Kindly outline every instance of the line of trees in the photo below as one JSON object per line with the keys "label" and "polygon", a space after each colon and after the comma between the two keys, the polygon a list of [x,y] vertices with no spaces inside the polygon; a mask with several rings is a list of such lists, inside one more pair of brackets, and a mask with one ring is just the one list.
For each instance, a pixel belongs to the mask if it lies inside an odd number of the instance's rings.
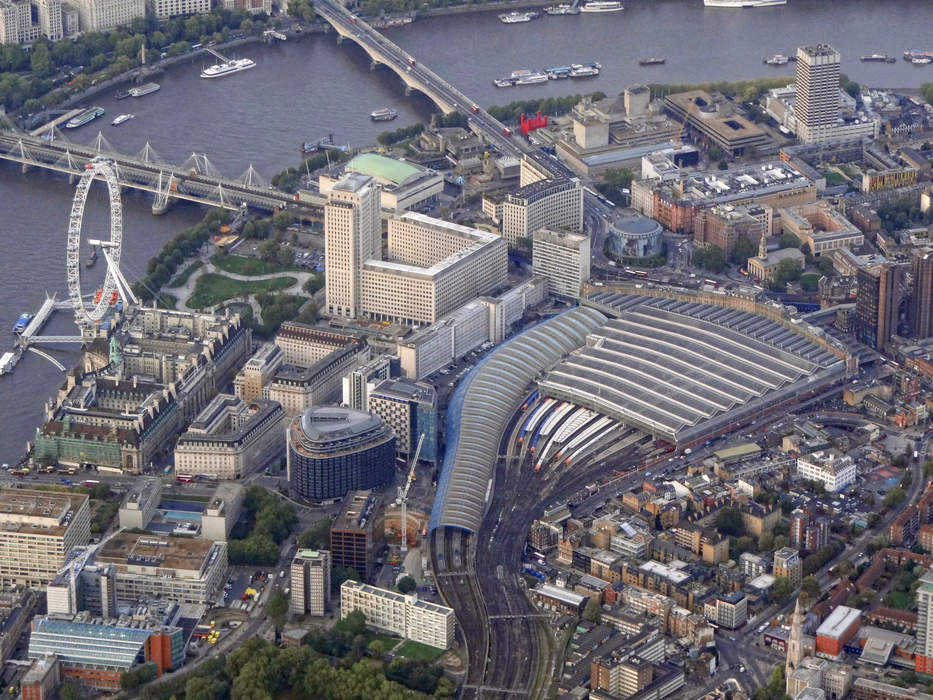
{"label": "line of trees", "polygon": [[[32,113],[55,103],[68,92],[77,92],[89,86],[94,74],[105,70],[105,77],[112,77],[139,65],[141,47],[145,46],[157,55],[164,50],[170,55],[180,55],[190,50],[190,42],[227,41],[236,29],[246,34],[261,32],[266,26],[267,15],[250,16],[246,10],[229,10],[218,8],[209,13],[171,19],[161,24],[152,15],[134,20],[129,27],[105,33],[92,32],[54,42],[41,37],[29,51],[16,44],[5,44],[0,52],[0,103],[10,112]],[[69,89],[53,96],[48,93],[70,79]]]}
{"label": "line of trees", "polygon": [[[260,486],[253,486],[248,489],[244,502],[244,508],[249,528],[246,533],[234,531],[228,545],[228,555],[232,564],[262,565],[270,566],[277,563],[279,555],[279,545],[285,540],[298,520],[294,507]],[[233,537],[239,533],[241,537]]]}
{"label": "line of trees", "polygon": [[491,116],[503,122],[515,122],[519,120],[521,114],[533,115],[539,110],[544,114],[555,116],[570,112],[577,103],[581,101],[584,97],[588,97],[594,101],[602,100],[606,97],[605,93],[597,91],[586,95],[576,94],[563,97],[551,97],[514,101],[503,106],[492,106],[487,110]]}
{"label": "line of trees", "polygon": [[424,124],[419,123],[410,126],[402,127],[392,131],[385,131],[380,133],[377,137],[377,142],[382,145],[390,145],[413,138],[419,134],[425,129]]}
{"label": "line of trees", "polygon": [[788,76],[730,81],[723,81],[696,83],[674,84],[649,84],[652,99],[660,98],[672,94],[694,90],[702,90],[709,93],[718,92],[730,98],[736,98],[746,102],[754,102],[769,90],[786,86],[788,80]]}
{"label": "line of trees", "polygon": [[329,150],[315,154],[309,158],[303,160],[299,166],[289,168],[273,176],[270,184],[282,191],[293,194],[297,191],[302,177],[309,173],[312,173],[328,165],[337,164],[349,158],[350,153],[338,150]]}

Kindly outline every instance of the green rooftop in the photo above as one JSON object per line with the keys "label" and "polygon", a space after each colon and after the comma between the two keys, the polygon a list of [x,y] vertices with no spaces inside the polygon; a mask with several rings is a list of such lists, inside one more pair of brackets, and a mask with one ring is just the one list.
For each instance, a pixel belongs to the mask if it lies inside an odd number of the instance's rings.
{"label": "green rooftop", "polygon": [[347,172],[357,172],[372,176],[373,178],[399,186],[420,176],[424,169],[413,164],[374,153],[364,153],[354,157],[346,166]]}

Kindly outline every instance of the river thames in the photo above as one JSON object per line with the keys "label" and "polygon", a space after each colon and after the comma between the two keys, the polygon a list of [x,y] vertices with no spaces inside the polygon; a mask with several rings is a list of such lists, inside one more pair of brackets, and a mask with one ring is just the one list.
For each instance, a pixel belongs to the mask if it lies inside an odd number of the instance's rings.
{"label": "river thames", "polygon": [[[542,18],[529,23],[504,25],[492,11],[419,20],[410,26],[386,31],[388,36],[484,107],[530,97],[598,91],[613,94],[634,83],[681,83],[786,75],[791,82],[792,67],[771,68],[762,59],[778,53],[793,55],[796,46],[823,40],[842,52],[844,73],[864,85],[913,89],[933,80],[933,66],[913,66],[900,59],[904,49],[933,49],[933,4],[926,0],[791,0],[787,6],[737,10],[703,7],[701,0],[630,0],[623,12]],[[220,80],[199,80],[200,62],[175,66],[157,79],[163,89],[146,97],[118,102],[106,95],[87,101],[105,107],[105,117],[66,135],[76,142],[89,143],[100,130],[118,152],[136,153],[148,142],[166,161],[180,163],[193,152],[204,153],[225,176],[237,177],[251,164],[266,177],[300,161],[299,143],[332,134],[336,142],[357,146],[373,143],[378,132],[426,120],[434,108],[422,97],[405,97],[400,80],[385,68],[370,71],[369,58],[349,41],[338,47],[333,35],[315,35],[271,46],[245,46],[236,53],[256,60],[256,69]],[[64,242],[73,189],[64,178],[36,171],[21,176],[18,166],[0,164],[0,243],[4,252],[0,278],[0,338],[23,310],[35,312],[47,292],[64,296]],[[63,374],[43,358],[27,353],[12,375],[0,378],[0,462],[19,457],[41,418],[44,403],[63,381]],[[177,206],[164,217],[151,217],[149,196],[124,194],[124,271],[132,280],[144,272],[146,261],[171,237],[199,220],[204,211],[192,206]],[[586,61],[598,61],[604,66],[599,78],[499,89],[490,82],[519,68],[537,69]],[[108,224],[101,190],[88,201],[86,233],[102,233]],[[371,122],[369,112],[385,105],[399,110],[399,118],[389,124]],[[859,62],[859,55],[885,52],[899,59],[893,64]],[[101,263],[86,273],[85,292],[97,288],[105,268]],[[72,334],[74,325],[60,312],[49,328],[57,333]],[[68,367],[78,358],[76,349],[50,351]],[[137,117],[117,128],[109,123],[120,112],[133,112]],[[640,57],[666,57],[664,66],[639,67]]]}

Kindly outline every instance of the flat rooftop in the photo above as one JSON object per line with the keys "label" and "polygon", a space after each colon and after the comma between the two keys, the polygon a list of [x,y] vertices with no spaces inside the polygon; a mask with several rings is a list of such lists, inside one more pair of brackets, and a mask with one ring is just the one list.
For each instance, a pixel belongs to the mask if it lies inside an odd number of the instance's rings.
{"label": "flat rooftop", "polygon": [[213,550],[218,545],[210,540],[123,532],[111,538],[99,551],[95,558],[98,563],[111,563],[117,566],[138,566],[162,569],[170,569],[200,571]]}
{"label": "flat rooftop", "polygon": [[0,532],[40,534],[51,536],[62,535],[67,529],[73,515],[88,499],[87,495],[58,492],[23,489],[0,489]]}
{"label": "flat rooftop", "polygon": [[839,638],[854,623],[858,622],[861,617],[861,610],[841,605],[836,607],[817,629],[817,636],[821,636],[833,638]]}

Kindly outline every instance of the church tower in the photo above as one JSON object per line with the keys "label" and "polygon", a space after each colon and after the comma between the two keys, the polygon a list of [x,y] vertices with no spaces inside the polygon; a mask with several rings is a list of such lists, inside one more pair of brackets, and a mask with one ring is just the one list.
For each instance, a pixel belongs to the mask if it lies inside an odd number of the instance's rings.
{"label": "church tower", "polygon": [[803,612],[801,606],[800,596],[797,597],[794,613],[791,618],[791,628],[787,643],[785,672],[786,690],[790,696],[790,689],[791,675],[794,670],[799,667],[804,657],[803,647],[802,632]]}
{"label": "church tower", "polygon": [[767,258],[767,236],[763,231],[760,239],[759,246],[758,257],[763,260]]}

